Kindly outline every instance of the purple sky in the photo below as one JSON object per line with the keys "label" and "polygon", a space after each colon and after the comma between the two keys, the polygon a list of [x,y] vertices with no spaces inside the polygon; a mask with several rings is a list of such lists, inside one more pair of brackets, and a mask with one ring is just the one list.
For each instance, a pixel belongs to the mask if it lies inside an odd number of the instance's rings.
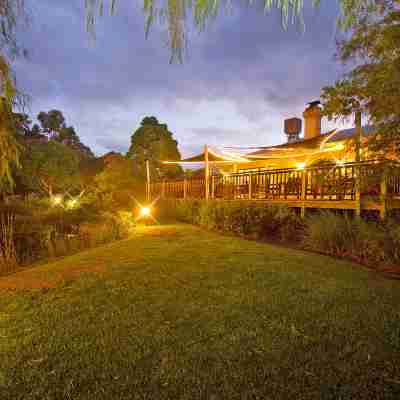
{"label": "purple sky", "polygon": [[130,143],[130,136],[145,115],[154,115],[173,132],[183,156],[190,155],[200,150],[205,143],[212,145],[268,145],[284,142],[283,119],[301,115],[307,102],[319,98],[321,87],[333,83],[340,73],[342,67],[334,60],[337,7],[335,1],[323,1],[319,10],[306,6],[305,15],[306,30],[303,35],[294,25],[284,32],[277,12],[266,15],[259,8],[234,6],[232,12],[223,11],[205,32],[190,34],[189,50],[184,64],[169,64],[169,50],[166,45],[165,26],[155,26],[148,39],[144,38],[144,19],[139,0],[118,0],[115,17],[105,16],[97,19],[97,37],[94,43],[85,32],[83,0],[27,0],[32,22],[20,36],[30,53],[28,60],[17,60],[16,69],[19,86],[32,97],[30,113],[34,117],[39,112],[55,108],[63,111],[68,123],[74,126],[82,140],[98,155],[112,150],[126,152]]}

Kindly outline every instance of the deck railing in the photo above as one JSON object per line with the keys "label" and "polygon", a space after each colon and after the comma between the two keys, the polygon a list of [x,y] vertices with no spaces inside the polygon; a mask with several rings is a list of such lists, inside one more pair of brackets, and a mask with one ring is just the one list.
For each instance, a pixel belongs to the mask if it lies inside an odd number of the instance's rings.
{"label": "deck railing", "polygon": [[[260,171],[211,176],[209,180],[209,199],[218,199],[235,200],[244,199],[250,200],[309,201],[351,201],[358,200],[362,197],[376,198],[387,197],[400,197],[400,164],[386,161],[366,161],[364,162],[317,166],[299,169],[260,170]],[[151,185],[151,193],[153,197],[198,199],[205,198],[206,192],[205,188],[206,180],[202,178],[191,178],[171,181],[156,182]]]}

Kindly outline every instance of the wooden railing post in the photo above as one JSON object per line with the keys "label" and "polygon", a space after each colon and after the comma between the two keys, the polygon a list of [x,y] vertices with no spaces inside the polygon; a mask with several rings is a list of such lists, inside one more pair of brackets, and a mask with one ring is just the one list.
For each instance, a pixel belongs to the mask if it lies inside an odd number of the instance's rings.
{"label": "wooden railing post", "polygon": [[381,220],[386,218],[387,210],[387,179],[386,168],[384,168],[381,179],[380,186],[380,197],[381,201],[380,216]]}
{"label": "wooden railing post", "polygon": [[186,199],[187,195],[187,181],[186,176],[183,181],[183,198]]}
{"label": "wooden railing post", "polygon": [[248,178],[248,197],[250,201],[252,198],[252,177],[251,173],[249,173]]}
{"label": "wooden railing post", "polygon": [[215,177],[213,174],[211,177],[211,199],[214,199],[215,195]]}
{"label": "wooden railing post", "polygon": [[306,206],[305,208],[306,194],[306,171],[304,170],[301,171],[302,175],[302,178],[301,193],[302,206],[301,207],[301,217],[304,218],[305,216],[305,212]]}
{"label": "wooden railing post", "polygon": [[358,165],[354,167],[355,183],[355,203],[356,201],[355,208],[355,214],[356,218],[362,217],[361,216],[361,167],[362,166]]}
{"label": "wooden railing post", "polygon": [[161,198],[165,198],[165,184],[166,186],[165,180],[163,180],[161,186],[162,184],[161,189]]}

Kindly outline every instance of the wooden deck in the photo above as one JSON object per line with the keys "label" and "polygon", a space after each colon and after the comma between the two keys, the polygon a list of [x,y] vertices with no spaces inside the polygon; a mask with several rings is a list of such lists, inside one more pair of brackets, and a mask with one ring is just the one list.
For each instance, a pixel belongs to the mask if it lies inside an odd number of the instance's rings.
{"label": "wooden deck", "polygon": [[[307,208],[354,210],[356,215],[360,215],[362,210],[375,210],[379,212],[381,217],[385,218],[388,211],[395,209],[400,209],[400,163],[385,161],[368,161],[357,163],[351,163],[296,169],[267,170],[226,175],[218,175],[209,177],[157,182],[151,185],[150,190],[153,197],[160,196],[164,198],[187,199],[205,199],[208,193],[208,199],[261,201],[273,204],[281,204],[300,209],[303,215]],[[206,181],[208,181],[208,191],[206,189]]]}

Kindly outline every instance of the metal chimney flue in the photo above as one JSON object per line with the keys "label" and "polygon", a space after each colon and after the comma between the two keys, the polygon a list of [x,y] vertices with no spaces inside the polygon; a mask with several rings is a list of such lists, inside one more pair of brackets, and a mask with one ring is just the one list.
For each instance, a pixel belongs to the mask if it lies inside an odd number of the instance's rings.
{"label": "metal chimney flue", "polygon": [[292,143],[297,141],[300,140],[300,135],[302,128],[302,120],[298,118],[289,118],[291,119],[286,119],[284,122],[284,131],[287,136],[288,140],[288,143]]}

